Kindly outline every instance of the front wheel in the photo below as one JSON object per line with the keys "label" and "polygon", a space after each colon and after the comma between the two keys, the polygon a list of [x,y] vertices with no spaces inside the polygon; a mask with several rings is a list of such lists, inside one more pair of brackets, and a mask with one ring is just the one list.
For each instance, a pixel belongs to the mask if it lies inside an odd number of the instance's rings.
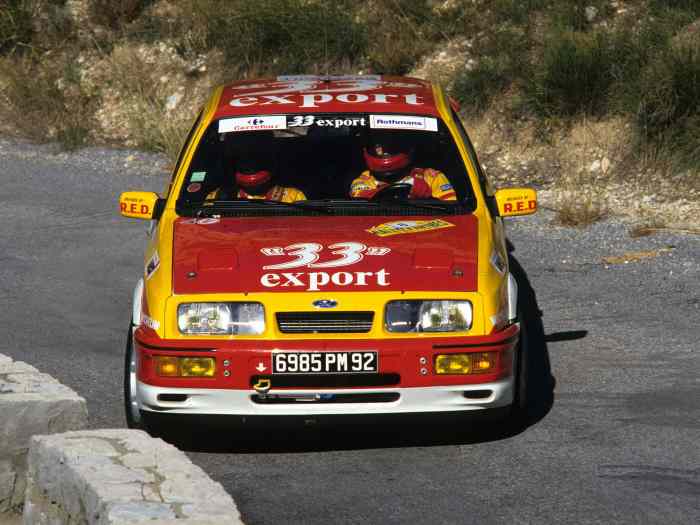
{"label": "front wheel", "polygon": [[130,322],[127,336],[125,354],[125,363],[123,387],[124,395],[124,404],[127,427],[130,428],[143,429],[142,422],[143,420],[139,406],[137,394],[137,381],[136,374],[137,366],[136,359],[137,357],[134,351],[133,338],[133,326]]}
{"label": "front wheel", "polygon": [[528,340],[526,324],[521,315],[520,320],[520,328],[519,341],[516,350],[516,357],[514,367],[514,393],[513,402],[511,406],[511,417],[521,420],[526,419],[528,408]]}

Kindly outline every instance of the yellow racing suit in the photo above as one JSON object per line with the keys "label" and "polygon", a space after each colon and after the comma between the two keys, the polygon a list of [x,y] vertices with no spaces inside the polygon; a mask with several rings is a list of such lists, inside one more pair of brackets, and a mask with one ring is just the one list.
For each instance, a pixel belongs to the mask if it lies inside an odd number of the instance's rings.
{"label": "yellow racing suit", "polygon": [[[401,179],[394,182],[394,184],[403,183],[407,183],[412,185],[412,189],[409,198],[434,198],[442,200],[456,200],[456,194],[453,187],[445,175],[441,172],[437,170],[429,168],[413,168],[409,174]],[[391,184],[380,180],[371,175],[370,171],[365,171],[352,182],[350,189],[350,196],[356,198],[372,198],[379,190]]]}
{"label": "yellow racing suit", "polygon": [[[306,196],[301,190],[291,187],[285,187],[276,185],[271,188],[263,195],[255,195],[246,193],[243,189],[239,189],[236,194],[236,199],[262,199],[288,203],[305,200],[307,200]],[[220,198],[222,194],[222,190],[217,190],[207,194],[207,200]]]}

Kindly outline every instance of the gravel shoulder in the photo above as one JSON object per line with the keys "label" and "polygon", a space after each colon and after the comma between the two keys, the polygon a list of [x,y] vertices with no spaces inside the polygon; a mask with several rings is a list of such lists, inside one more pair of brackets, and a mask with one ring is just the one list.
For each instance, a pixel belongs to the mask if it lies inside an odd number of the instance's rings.
{"label": "gravel shoulder", "polygon": [[[700,312],[700,236],[663,232],[633,239],[626,224],[610,219],[580,230],[553,225],[554,214],[545,210],[532,217],[508,221],[513,255],[523,269],[535,293],[544,334],[538,348],[540,390],[549,392],[526,428],[494,430],[483,422],[455,420],[441,425],[362,425],[227,432],[185,442],[191,458],[233,495],[247,523],[531,523],[540,522],[685,524],[700,521],[700,451],[700,393],[698,344]],[[131,292],[142,268],[145,224],[118,217],[117,194],[126,189],[162,190],[168,177],[162,157],[129,151],[92,148],[73,154],[54,154],[52,147],[0,141],[3,186],[0,192],[0,292],[2,296],[0,353],[32,363],[87,398],[92,427],[124,427],[121,398],[123,337],[129,318]],[[555,380],[553,389],[543,382],[550,372]]]}

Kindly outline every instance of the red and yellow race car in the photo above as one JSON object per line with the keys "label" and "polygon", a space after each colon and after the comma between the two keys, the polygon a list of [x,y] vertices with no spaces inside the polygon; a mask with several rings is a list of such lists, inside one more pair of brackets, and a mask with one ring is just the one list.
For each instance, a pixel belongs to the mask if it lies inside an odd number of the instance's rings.
{"label": "red and yellow race car", "polygon": [[124,387],[127,424],[147,428],[155,413],[245,416],[299,416],[457,412],[523,406],[524,398],[517,285],[509,270],[502,217],[529,214],[537,210],[535,192],[527,188],[492,190],[450,99],[440,87],[418,79],[367,75],[325,77],[300,75],[238,82],[216,89],[190,131],[163,196],[146,192],[126,192],[120,196],[121,215],[152,221],[142,275],[133,294],[133,320],[128,333]]}

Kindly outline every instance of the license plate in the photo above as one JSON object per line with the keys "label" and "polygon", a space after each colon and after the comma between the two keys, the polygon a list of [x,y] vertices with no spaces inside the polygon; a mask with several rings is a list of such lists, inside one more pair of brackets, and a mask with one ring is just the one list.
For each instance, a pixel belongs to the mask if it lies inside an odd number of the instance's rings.
{"label": "license plate", "polygon": [[378,373],[378,356],[376,351],[366,351],[364,352],[276,352],[272,354],[273,374],[332,374],[355,373]]}

